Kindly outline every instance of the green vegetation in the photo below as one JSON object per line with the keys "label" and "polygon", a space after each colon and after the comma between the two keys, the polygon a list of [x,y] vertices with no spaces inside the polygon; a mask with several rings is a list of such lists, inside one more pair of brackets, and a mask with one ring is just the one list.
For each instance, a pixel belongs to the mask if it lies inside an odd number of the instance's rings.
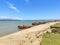
{"label": "green vegetation", "polygon": [[52,26],[50,27],[53,28],[60,28],[60,23],[58,23]]}
{"label": "green vegetation", "polygon": [[60,35],[60,28],[54,28],[53,30],[52,28],[52,33],[59,33]]}
{"label": "green vegetation", "polygon": [[42,40],[41,45],[60,45],[60,34],[55,34],[51,33],[51,34],[48,33],[44,35]]}
{"label": "green vegetation", "polygon": [[60,35],[60,23],[58,23],[56,24],[52,26],[51,25],[52,31],[52,33],[59,33]]}
{"label": "green vegetation", "polygon": [[42,45],[60,45],[60,23],[58,23],[56,24],[52,26],[51,25],[52,33],[46,33],[43,37],[41,44]]}

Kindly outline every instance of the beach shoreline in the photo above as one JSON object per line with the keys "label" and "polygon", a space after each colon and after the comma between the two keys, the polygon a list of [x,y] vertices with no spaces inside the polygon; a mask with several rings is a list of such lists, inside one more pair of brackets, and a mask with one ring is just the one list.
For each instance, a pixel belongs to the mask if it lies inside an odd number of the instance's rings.
{"label": "beach shoreline", "polygon": [[[26,39],[26,35],[29,34],[29,35],[32,34],[37,34],[34,32],[39,32],[40,31],[41,32],[48,28],[52,25],[57,24],[55,23],[60,23],[58,22],[51,22],[49,23],[43,24],[32,27],[28,29],[23,30],[12,34],[1,37],[0,38],[0,45],[19,45],[21,41],[22,40],[27,42]],[[29,41],[28,40],[28,42],[29,42]],[[23,43],[23,42],[22,41],[22,43]]]}

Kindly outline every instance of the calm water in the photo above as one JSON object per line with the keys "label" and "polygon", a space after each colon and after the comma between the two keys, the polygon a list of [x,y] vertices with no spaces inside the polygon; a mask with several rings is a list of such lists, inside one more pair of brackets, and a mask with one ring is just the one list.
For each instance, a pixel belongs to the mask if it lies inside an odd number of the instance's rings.
{"label": "calm water", "polygon": [[18,31],[18,27],[16,26],[21,25],[31,25],[32,22],[39,22],[39,20],[35,21],[36,20],[33,21],[29,20],[31,21],[27,20],[29,21],[0,21],[0,36],[3,36],[11,33],[16,32]]}

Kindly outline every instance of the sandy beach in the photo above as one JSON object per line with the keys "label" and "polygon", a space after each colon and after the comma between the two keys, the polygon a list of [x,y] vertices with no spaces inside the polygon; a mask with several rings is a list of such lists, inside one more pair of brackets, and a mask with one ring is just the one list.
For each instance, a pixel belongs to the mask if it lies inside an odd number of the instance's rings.
{"label": "sandy beach", "polygon": [[[37,25],[37,26],[32,27],[28,29],[22,30],[18,32],[9,35],[3,36],[3,37],[0,37],[0,45],[38,45],[39,43],[38,43],[38,40],[40,41],[41,38],[43,37],[41,37],[37,39],[35,35],[37,34],[38,36],[39,34],[42,35],[44,30],[46,31],[47,28],[49,28],[50,26],[60,22],[50,22],[51,23],[41,24],[41,25]],[[30,38],[34,38],[30,40],[35,40],[36,41],[31,44],[31,41],[29,40]],[[35,36],[35,37],[34,36]],[[37,43],[37,44],[36,44]]]}

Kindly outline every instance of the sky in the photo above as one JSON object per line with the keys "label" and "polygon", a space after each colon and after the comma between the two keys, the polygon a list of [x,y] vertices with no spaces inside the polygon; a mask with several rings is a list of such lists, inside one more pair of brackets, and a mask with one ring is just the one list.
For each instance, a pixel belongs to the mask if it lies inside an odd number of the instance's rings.
{"label": "sky", "polygon": [[51,20],[56,19],[60,19],[60,0],[0,0],[0,19],[14,19],[27,20],[38,20],[45,19],[43,20],[48,19],[53,19]]}

